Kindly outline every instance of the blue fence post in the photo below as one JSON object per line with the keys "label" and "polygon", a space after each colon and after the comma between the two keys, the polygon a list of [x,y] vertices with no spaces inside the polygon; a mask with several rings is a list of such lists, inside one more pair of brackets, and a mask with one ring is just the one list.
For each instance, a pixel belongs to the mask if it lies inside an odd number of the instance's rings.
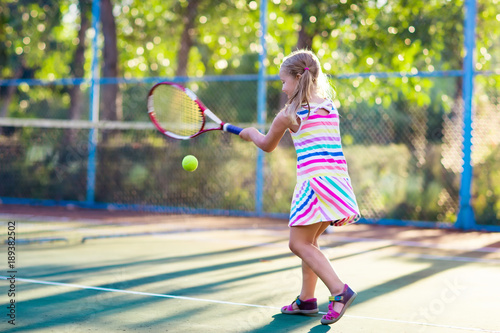
{"label": "blue fence post", "polygon": [[[98,40],[99,32],[100,10],[100,0],[94,0],[92,6],[92,24],[94,32],[93,40],[91,78],[90,101],[89,120],[94,123],[99,122],[99,68],[99,52]],[[97,149],[98,131],[96,127],[89,129],[88,150],[87,177],[86,202],[89,204],[93,204],[95,200],[96,167],[96,157]]]}
{"label": "blue fence post", "polygon": [[473,210],[471,204],[471,198],[473,171],[471,156],[472,137],[473,103],[474,73],[475,30],[476,22],[476,0],[465,0],[465,18],[464,22],[465,26],[465,38],[464,43],[466,54],[464,59],[463,90],[464,114],[463,119],[464,124],[463,145],[463,169],[459,195],[459,211],[455,225],[457,228],[466,229],[473,229],[476,224]]}
{"label": "blue fence post", "polygon": [[[257,103],[258,123],[260,128],[264,128],[266,121],[266,66],[265,61],[267,57],[266,41],[265,39],[267,32],[267,0],[262,0],[260,8],[260,21],[261,29],[259,57],[259,68],[257,94]],[[257,156],[256,169],[255,210],[258,215],[262,215],[263,213],[264,180],[264,152],[258,148]]]}

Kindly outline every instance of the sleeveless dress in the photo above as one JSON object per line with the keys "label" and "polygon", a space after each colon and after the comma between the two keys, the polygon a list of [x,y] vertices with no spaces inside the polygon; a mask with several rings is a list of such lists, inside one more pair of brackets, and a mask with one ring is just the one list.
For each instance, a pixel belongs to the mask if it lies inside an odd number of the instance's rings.
{"label": "sleeveless dress", "polygon": [[[341,226],[356,222],[361,216],[351,184],[346,161],[342,150],[339,126],[339,114],[332,101],[327,100],[321,104],[311,105],[310,115],[306,108],[299,110],[297,114],[301,121],[300,126],[297,132],[290,131],[297,154],[297,182],[293,196],[290,215],[289,226],[300,226],[329,221],[334,226]],[[320,115],[315,112],[320,109],[329,110],[329,115]]]}

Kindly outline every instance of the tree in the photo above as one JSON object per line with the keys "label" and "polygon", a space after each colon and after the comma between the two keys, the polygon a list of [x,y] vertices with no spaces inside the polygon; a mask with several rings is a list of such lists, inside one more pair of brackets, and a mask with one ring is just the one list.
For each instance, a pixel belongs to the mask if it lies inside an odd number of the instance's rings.
{"label": "tree", "polygon": [[[102,73],[102,77],[107,78],[117,78],[119,73],[118,68],[118,64],[119,52],[117,46],[117,32],[115,20],[113,13],[113,8],[111,0],[101,0],[101,15],[102,31],[104,38]],[[119,86],[116,84],[106,84],[101,85],[100,108],[102,118],[108,120],[121,120],[123,112],[122,109],[121,96],[119,90]]]}
{"label": "tree", "polygon": [[[52,6],[44,5],[34,0],[28,0],[20,2],[9,0],[4,3],[0,8],[0,42],[0,75],[4,78],[12,79],[33,78],[40,67],[40,60],[48,43],[51,39],[50,34],[53,28],[59,24],[61,19],[60,8],[63,4],[56,3]],[[16,86],[8,86],[0,90],[0,96],[2,96],[2,102],[0,106],[0,117],[7,116],[15,94],[18,89]],[[38,41],[38,45],[35,45],[34,41]],[[46,35],[42,34],[47,31]]]}
{"label": "tree", "polygon": [[[70,75],[74,78],[82,78],[85,76],[84,67],[85,62],[86,38],[86,33],[90,26],[90,17],[92,1],[90,0],[79,0],[80,25],[77,37],[78,41],[70,67]],[[81,118],[82,104],[82,94],[80,85],[74,85],[69,88],[70,103],[69,112],[69,119],[76,120]],[[70,144],[75,141],[76,130],[67,130],[67,140]]]}
{"label": "tree", "polygon": [[184,25],[183,31],[180,40],[180,47],[178,51],[177,58],[177,65],[176,76],[187,76],[187,68],[189,52],[193,44],[193,39],[195,22],[198,12],[197,10],[200,2],[200,0],[188,0],[187,6],[182,14],[182,21]]}

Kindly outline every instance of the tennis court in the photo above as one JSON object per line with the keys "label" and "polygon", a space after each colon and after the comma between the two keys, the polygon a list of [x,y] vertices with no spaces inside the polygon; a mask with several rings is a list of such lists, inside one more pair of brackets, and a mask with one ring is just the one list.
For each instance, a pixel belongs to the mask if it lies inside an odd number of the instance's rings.
{"label": "tennis court", "polygon": [[[294,316],[280,314],[280,307],[291,302],[299,292],[301,284],[300,260],[288,250],[287,220],[183,215],[169,215],[91,210],[3,205],[0,209],[3,237],[6,233],[8,221],[16,221],[16,331],[28,332],[272,332],[500,332],[497,318],[500,274],[500,234],[403,227],[386,227],[359,224],[337,229],[322,236],[321,246],[345,281],[357,291],[359,296],[342,320],[331,326],[322,326],[319,321],[322,316]],[[327,289],[319,282],[317,293],[321,313],[327,310]],[[2,297],[6,301],[9,287],[4,282],[0,286]],[[4,314],[2,324],[2,331],[13,331]],[[2,244],[2,252],[6,254],[6,245]]]}
{"label": "tennis court", "polygon": [[[424,332],[500,332],[500,211],[500,0],[435,1],[273,0],[182,1],[84,0],[4,0],[0,9],[0,255],[1,332]],[[318,282],[319,315],[311,316],[282,315],[279,308],[292,302],[301,289],[301,261],[289,251],[287,221],[300,165],[294,138],[287,131],[276,150],[269,155],[235,135],[204,129],[222,129],[235,134],[237,128],[253,127],[267,134],[277,114],[293,101],[284,87],[281,69],[288,55],[301,48],[316,53],[325,81],[314,75],[311,82],[329,81],[336,92],[329,105],[338,109],[339,118],[342,150],[335,153],[335,161],[347,165],[362,219],[358,224],[333,230],[322,236],[320,245],[342,277],[359,295],[340,322],[328,327],[320,324],[321,315],[327,311],[328,289]],[[153,97],[153,87],[166,82],[189,96],[189,103],[172,104],[173,97]],[[196,172],[183,170],[182,161],[191,154],[194,165]],[[316,72],[308,62],[301,65],[301,77]],[[159,118],[160,110],[171,111],[179,117]],[[186,117],[185,105],[195,106]],[[175,135],[174,129],[190,130]]]}

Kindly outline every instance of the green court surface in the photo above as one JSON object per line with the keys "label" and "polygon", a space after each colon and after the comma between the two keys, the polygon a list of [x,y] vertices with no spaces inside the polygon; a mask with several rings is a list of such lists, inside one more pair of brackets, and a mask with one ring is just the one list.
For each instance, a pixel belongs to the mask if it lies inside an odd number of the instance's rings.
{"label": "green court surface", "polygon": [[[332,326],[320,325],[321,314],[313,316],[294,316],[280,314],[280,307],[290,303],[301,290],[300,260],[288,249],[288,228],[285,221],[248,218],[149,215],[145,214],[61,212],[47,209],[39,212],[17,214],[0,209],[1,233],[5,240],[8,220],[16,220],[16,326],[8,324],[8,313],[7,248],[2,240],[3,259],[0,286],[2,304],[0,330],[26,332],[427,332],[500,332],[500,234],[443,230],[355,225],[335,229],[321,237],[321,246],[344,281],[358,292],[358,297],[342,319]],[[319,281],[317,293],[321,313],[327,310],[328,291]]]}

